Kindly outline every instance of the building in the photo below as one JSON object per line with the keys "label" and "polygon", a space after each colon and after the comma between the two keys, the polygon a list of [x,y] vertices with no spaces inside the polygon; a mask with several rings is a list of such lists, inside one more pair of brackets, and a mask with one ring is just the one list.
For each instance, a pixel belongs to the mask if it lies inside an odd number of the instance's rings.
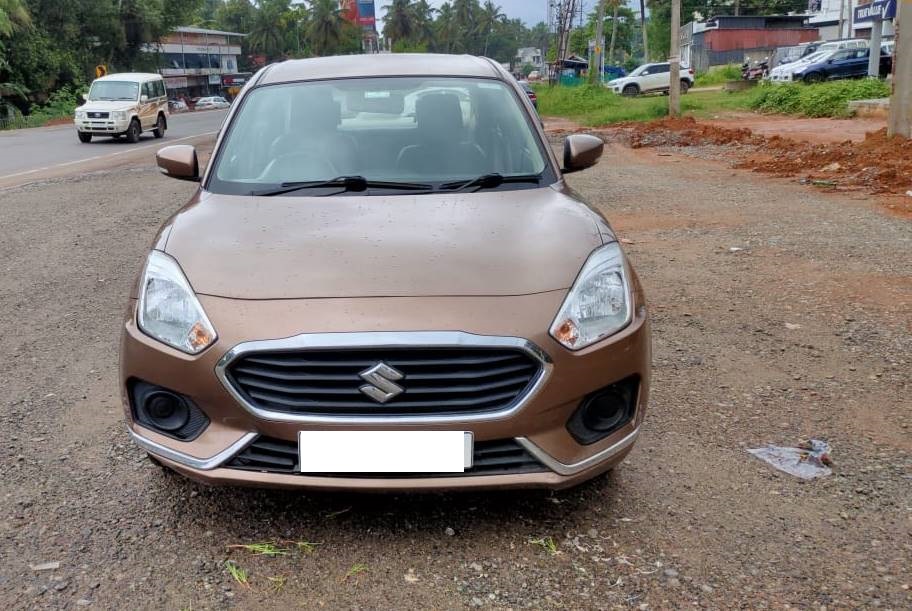
{"label": "building", "polygon": [[348,21],[361,28],[362,34],[362,51],[365,53],[376,53],[380,52],[379,36],[376,27],[375,4],[374,0],[340,0],[340,7],[343,17]]}
{"label": "building", "polygon": [[519,48],[514,59],[514,68],[518,71],[525,65],[531,65],[537,70],[543,72],[545,66],[544,57],[540,48],[525,47],[527,48]]}
{"label": "building", "polygon": [[791,46],[818,40],[818,28],[806,24],[807,15],[779,15],[775,16],[717,16],[701,22],[691,22],[681,27],[681,63],[700,72],[712,66],[743,62],[768,57],[776,47]]}
{"label": "building", "polygon": [[[894,19],[896,12],[896,0],[882,1],[873,3],[869,0],[810,0],[808,10],[808,24],[819,29],[820,39],[828,41],[849,38],[870,38],[872,20],[863,18],[859,20],[856,16],[859,8],[869,6],[873,4],[883,5],[889,18],[883,22],[882,33],[884,37],[892,37],[895,33]],[[843,31],[839,32],[839,19],[841,8],[843,12]]]}
{"label": "building", "polygon": [[241,56],[241,41],[247,34],[190,27],[178,27],[157,42],[145,46],[144,51],[150,54],[158,72],[163,76],[170,97],[185,97],[190,98],[214,95],[233,97],[250,77],[250,73],[239,72],[239,60]]}

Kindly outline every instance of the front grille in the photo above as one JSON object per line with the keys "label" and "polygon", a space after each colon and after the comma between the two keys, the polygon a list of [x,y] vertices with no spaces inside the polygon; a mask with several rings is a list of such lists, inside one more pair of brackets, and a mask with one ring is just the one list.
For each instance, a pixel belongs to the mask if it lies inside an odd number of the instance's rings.
{"label": "front grille", "polygon": [[[483,441],[475,443],[473,454],[473,467],[461,473],[418,473],[412,474],[404,473],[380,474],[376,473],[358,474],[349,473],[339,474],[318,474],[322,477],[393,478],[454,477],[520,474],[546,471],[545,467],[540,463],[512,438],[507,440]],[[230,468],[251,471],[271,473],[299,474],[297,442],[260,436],[223,466]]]}
{"label": "front grille", "polygon": [[96,119],[109,118],[109,113],[107,112],[87,112],[88,119],[89,118]]}
{"label": "front grille", "polygon": [[[228,381],[247,402],[259,409],[292,414],[344,416],[397,416],[484,413],[502,410],[516,404],[533,386],[541,373],[541,363],[523,350],[498,348],[359,348],[355,349],[275,351],[244,354],[229,365],[226,372]],[[394,381],[402,393],[382,403],[358,390],[370,384],[359,375],[382,362],[403,375]]]}

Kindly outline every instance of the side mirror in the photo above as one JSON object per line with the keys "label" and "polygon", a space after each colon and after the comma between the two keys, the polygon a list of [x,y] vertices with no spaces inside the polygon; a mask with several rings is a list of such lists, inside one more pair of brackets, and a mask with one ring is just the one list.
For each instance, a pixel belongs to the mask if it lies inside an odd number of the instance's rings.
{"label": "side mirror", "polygon": [[599,138],[591,135],[578,134],[569,136],[565,139],[564,146],[563,172],[566,174],[579,171],[590,167],[596,164],[599,160],[603,153],[604,147],[604,142]]}
{"label": "side mirror", "polygon": [[148,96],[144,94],[145,95],[141,95],[140,100],[141,103],[146,103],[148,100]]}
{"label": "side mirror", "polygon": [[198,182],[200,178],[199,166],[197,153],[194,146],[188,145],[172,145],[160,149],[156,154],[156,163],[164,175],[177,179]]}

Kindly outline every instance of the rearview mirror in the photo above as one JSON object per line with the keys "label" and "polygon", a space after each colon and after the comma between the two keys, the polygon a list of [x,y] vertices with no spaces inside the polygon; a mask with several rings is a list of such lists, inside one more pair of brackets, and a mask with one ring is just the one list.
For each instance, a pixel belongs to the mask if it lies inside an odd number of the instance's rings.
{"label": "rearview mirror", "polygon": [[200,178],[199,166],[197,153],[194,146],[188,145],[173,145],[160,149],[156,154],[156,161],[161,172],[167,176],[177,179],[198,182]]}
{"label": "rearview mirror", "polygon": [[564,145],[563,171],[565,174],[582,170],[590,167],[596,164],[599,160],[603,153],[604,147],[604,142],[599,138],[595,136],[582,134],[569,135],[565,140]]}

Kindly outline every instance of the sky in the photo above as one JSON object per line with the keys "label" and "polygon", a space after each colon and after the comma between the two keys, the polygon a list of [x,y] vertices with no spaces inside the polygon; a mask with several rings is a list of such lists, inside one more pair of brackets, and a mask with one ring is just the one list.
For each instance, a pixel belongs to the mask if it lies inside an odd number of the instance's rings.
{"label": "sky", "polygon": [[[519,18],[529,27],[533,26],[537,23],[543,21],[547,22],[547,10],[548,0],[495,0],[495,3],[501,7],[503,13],[510,18]],[[389,5],[389,0],[374,0],[378,18],[382,18],[385,14],[384,6]],[[430,0],[430,4],[437,8],[447,0]],[[378,29],[382,29],[382,25],[378,23]]]}

